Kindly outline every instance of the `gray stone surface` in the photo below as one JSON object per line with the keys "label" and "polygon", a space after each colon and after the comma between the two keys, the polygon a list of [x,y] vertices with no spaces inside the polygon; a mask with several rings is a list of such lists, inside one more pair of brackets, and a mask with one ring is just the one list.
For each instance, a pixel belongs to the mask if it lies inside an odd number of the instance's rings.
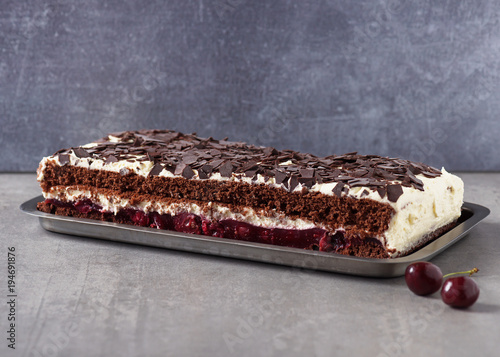
{"label": "gray stone surface", "polygon": [[455,170],[500,170],[500,162],[496,142],[500,134],[500,20],[500,2],[493,0],[461,1],[349,0],[275,0],[271,1],[229,0],[185,0],[181,1],[139,0],[86,0],[84,6],[76,0],[28,1],[2,0],[0,8],[0,171],[34,171],[41,156],[52,153],[61,148],[87,143],[112,131],[143,128],[167,128],[221,138],[225,136],[258,144],[302,150],[321,155],[358,150],[362,153],[404,157]]}
{"label": "gray stone surface", "polygon": [[444,272],[459,271],[477,266],[481,271],[474,277],[481,290],[478,302],[467,311],[453,309],[444,305],[438,296],[418,297],[408,290],[403,278],[373,279],[310,271],[203,255],[123,244],[52,233],[42,230],[36,218],[23,214],[18,208],[19,204],[41,193],[33,174],[1,174],[0,228],[1,256],[0,292],[3,300],[7,299],[6,267],[7,247],[16,247],[17,329],[16,351],[7,349],[7,305],[0,303],[0,355],[5,356],[275,356],[329,356],[336,355],[369,356],[497,356],[500,348],[500,258],[500,200],[500,174],[461,174],[466,184],[466,200],[490,207],[492,213],[464,239],[434,259]]}

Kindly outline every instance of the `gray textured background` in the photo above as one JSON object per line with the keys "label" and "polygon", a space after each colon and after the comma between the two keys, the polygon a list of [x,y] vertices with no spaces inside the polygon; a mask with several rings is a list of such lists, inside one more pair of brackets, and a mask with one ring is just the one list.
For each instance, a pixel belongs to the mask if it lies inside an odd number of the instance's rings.
{"label": "gray textured background", "polygon": [[280,0],[266,1],[232,0],[120,1],[2,1],[0,5],[0,171],[34,171],[41,157],[62,148],[88,142],[112,131],[139,128],[167,128],[219,138],[226,137],[264,145],[308,151],[320,155],[352,151],[404,157],[455,170],[500,170],[498,139],[500,135],[500,30],[498,1],[372,1]]}

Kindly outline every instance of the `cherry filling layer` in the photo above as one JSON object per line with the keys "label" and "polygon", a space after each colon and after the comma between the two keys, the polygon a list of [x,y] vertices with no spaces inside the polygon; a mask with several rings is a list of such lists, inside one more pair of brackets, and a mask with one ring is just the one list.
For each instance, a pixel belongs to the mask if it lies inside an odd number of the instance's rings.
{"label": "cherry filling layer", "polygon": [[[190,213],[180,213],[176,215],[162,214],[155,212],[146,213],[140,210],[126,208],[120,210],[116,215],[116,220],[120,222],[144,227],[148,227],[202,235],[283,246],[329,252],[340,252],[350,247],[363,244],[368,240],[373,244],[381,245],[378,240],[372,238],[366,239],[352,238],[346,239],[344,231],[339,230],[333,235],[321,228],[314,228],[301,230],[295,229],[271,228],[259,227],[251,224],[230,219],[218,220],[212,220]],[[74,209],[83,215],[99,213],[102,220],[111,220],[114,214],[103,210],[100,206],[87,199],[74,202],[63,202],[52,199],[46,199],[45,203],[60,207]]]}

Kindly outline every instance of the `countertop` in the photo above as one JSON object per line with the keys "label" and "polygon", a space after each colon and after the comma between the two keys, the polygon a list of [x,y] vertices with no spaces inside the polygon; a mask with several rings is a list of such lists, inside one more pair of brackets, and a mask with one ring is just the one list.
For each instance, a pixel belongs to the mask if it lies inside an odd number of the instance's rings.
{"label": "countertop", "polygon": [[[339,355],[362,356],[497,356],[500,347],[500,173],[459,173],[466,185],[465,200],[489,207],[492,213],[465,238],[432,260],[446,273],[479,267],[480,271],[474,278],[481,290],[478,301],[470,309],[460,310],[448,307],[442,302],[438,293],[428,297],[419,297],[409,291],[403,278],[379,279],[303,270],[275,265],[65,235],[44,231],[36,218],[20,212],[19,204],[41,193],[34,174],[0,174],[1,253],[0,293],[4,302],[0,306],[0,356],[279,356],[328,356]],[[15,247],[15,303],[8,296],[7,261],[9,247]],[[13,306],[15,319],[15,351],[8,347],[9,316]]]}

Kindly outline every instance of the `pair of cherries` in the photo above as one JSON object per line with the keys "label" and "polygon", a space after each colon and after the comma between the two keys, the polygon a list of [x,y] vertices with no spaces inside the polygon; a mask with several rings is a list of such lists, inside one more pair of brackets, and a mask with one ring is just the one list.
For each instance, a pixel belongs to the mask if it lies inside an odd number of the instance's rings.
{"label": "pair of cherries", "polygon": [[[405,278],[407,285],[411,291],[418,295],[424,296],[432,294],[441,289],[441,297],[444,303],[453,307],[462,308],[466,308],[474,304],[478,298],[479,294],[479,288],[475,282],[470,276],[478,271],[477,268],[464,272],[460,272],[443,275],[439,267],[429,262],[417,262],[409,265],[406,269],[405,274]],[[459,276],[447,277],[459,274],[469,274],[469,276]],[[443,285],[443,278],[445,280]]]}

